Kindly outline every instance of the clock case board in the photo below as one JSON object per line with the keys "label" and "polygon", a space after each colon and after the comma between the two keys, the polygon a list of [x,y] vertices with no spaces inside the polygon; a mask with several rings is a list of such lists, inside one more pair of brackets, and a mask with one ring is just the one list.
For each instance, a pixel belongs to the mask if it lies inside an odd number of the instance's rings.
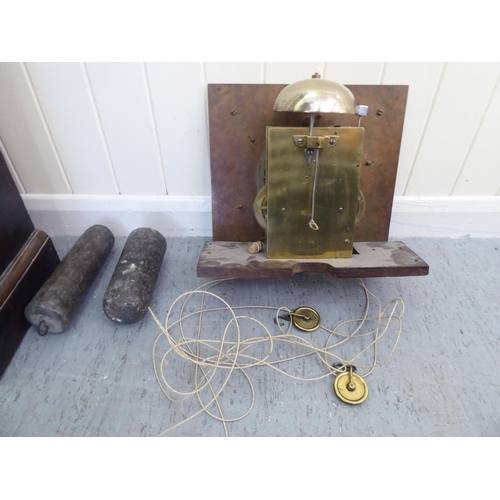
{"label": "clock case board", "polygon": [[25,317],[24,310],[27,305],[56,268],[60,261],[51,239],[46,233],[35,228],[12,177],[2,154],[0,153],[0,312],[0,377],[2,376],[31,325]]}
{"label": "clock case board", "polygon": [[[365,213],[354,233],[353,257],[337,259],[267,259],[265,253],[251,254],[247,250],[251,242],[263,240],[265,233],[255,219],[253,206],[256,194],[264,184],[266,137],[266,127],[309,127],[309,114],[273,111],[274,103],[279,93],[286,85],[278,84],[208,84],[212,201],[212,219],[213,241],[205,244],[198,263],[197,273],[199,277],[232,278],[285,278],[301,272],[321,272],[340,277],[411,276],[428,274],[429,266],[402,242],[388,242],[389,230],[408,90],[408,86],[396,85],[347,85],[353,94],[357,103],[369,106],[368,116],[362,118],[361,125],[365,130],[364,145],[360,176],[360,187],[366,202]],[[315,127],[357,127],[359,117],[355,115],[317,113]]]}

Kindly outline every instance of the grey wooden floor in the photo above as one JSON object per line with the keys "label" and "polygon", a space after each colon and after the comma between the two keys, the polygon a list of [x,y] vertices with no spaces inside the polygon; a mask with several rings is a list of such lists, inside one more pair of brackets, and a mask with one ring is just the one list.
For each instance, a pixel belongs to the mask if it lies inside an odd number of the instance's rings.
{"label": "grey wooden floor", "polygon": [[[500,239],[406,239],[405,243],[430,264],[430,276],[424,277],[365,279],[366,286],[385,303],[397,297],[404,299],[406,306],[401,339],[394,355],[367,378],[371,393],[366,402],[357,406],[344,405],[334,394],[332,377],[312,382],[292,380],[262,366],[247,371],[255,386],[255,404],[251,413],[242,420],[228,424],[229,436],[500,436]],[[102,298],[126,238],[117,238],[113,251],[87,297],[68,332],[41,337],[31,328],[0,382],[0,436],[155,436],[199,410],[199,402],[192,398],[183,403],[171,403],[163,394],[154,376],[152,351],[159,329],[150,314],[134,325],[118,325],[108,320],[102,312]],[[320,312],[323,324],[333,327],[342,320],[360,317],[364,304],[363,294],[356,280],[337,280],[325,275],[309,274],[286,280],[237,280],[218,285],[215,291],[232,305],[311,306]],[[176,297],[209,280],[196,278],[196,266],[205,238],[170,238],[165,259],[151,306],[162,322]],[[226,416],[231,418],[247,407],[250,390],[242,376],[230,379],[221,400]],[[225,433],[220,422],[203,413],[172,431],[165,436],[221,436]],[[194,367],[173,360],[166,369],[171,381],[182,388],[193,379]],[[291,373],[307,376],[317,375],[321,367],[311,356],[290,368]],[[77,238],[61,237],[53,240],[62,258]],[[255,317],[275,331],[273,311],[255,311]],[[206,324],[215,331],[223,318],[211,315]],[[389,349],[391,337],[380,345],[382,354]],[[288,354],[296,347],[284,346],[281,354]],[[166,343],[160,342],[160,352],[164,352]]]}

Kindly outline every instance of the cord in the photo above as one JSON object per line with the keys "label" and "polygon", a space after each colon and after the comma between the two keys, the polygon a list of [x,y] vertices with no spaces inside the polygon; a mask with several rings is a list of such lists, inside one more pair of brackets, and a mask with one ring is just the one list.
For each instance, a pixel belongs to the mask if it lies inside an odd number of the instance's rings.
{"label": "cord", "polygon": [[[314,345],[318,342],[316,332],[309,333],[308,337],[292,333],[292,321],[285,330],[279,322],[280,314],[293,312],[285,307],[255,306],[232,306],[220,296],[208,290],[228,280],[214,280],[177,297],[170,307],[163,326],[149,307],[150,312],[161,331],[155,340],[152,353],[155,376],[164,395],[172,402],[180,402],[195,396],[200,404],[200,410],[162,432],[158,436],[169,432],[204,413],[221,422],[228,437],[227,423],[241,420],[252,411],[255,401],[255,388],[247,371],[256,367],[266,367],[294,380],[313,381],[339,375],[348,365],[355,365],[358,370],[364,370],[363,378],[371,375],[376,367],[386,362],[396,349],[402,330],[402,317],[405,309],[403,300],[399,298],[392,300],[383,308],[379,298],[369,291],[362,279],[357,279],[365,294],[365,308],[361,318],[343,321],[332,330],[321,324],[318,328],[328,334],[323,346]],[[224,415],[220,400],[222,394],[231,379],[239,372],[250,389],[248,408],[236,417],[229,418]],[[174,373],[168,367],[175,357],[193,365],[194,373],[191,390],[176,389],[172,380]],[[290,373],[283,366],[290,362],[311,356],[316,357],[323,372],[316,376],[305,377]],[[264,323],[249,315],[237,315],[238,310],[275,310],[275,321],[280,333],[272,333]],[[397,322],[396,336],[388,354],[380,361],[378,357],[378,345],[394,321]],[[224,312],[229,313],[229,319],[225,324],[220,322],[205,335],[204,318],[213,313],[220,314]],[[367,339],[367,345],[358,347],[359,351],[354,356],[342,357],[338,351],[347,346]],[[260,331],[260,335],[247,338],[241,326],[247,322]],[[283,357],[277,354],[278,347],[291,345],[294,353]],[[362,365],[361,358],[371,350],[373,354],[372,363]],[[211,298],[221,303],[219,307],[206,307],[206,301]],[[159,341],[167,338],[169,348],[160,352]],[[368,317],[372,300],[376,306],[376,315]],[[191,305],[195,297],[200,299],[197,308]],[[373,322],[374,327],[365,332],[367,325]],[[189,336],[185,329],[194,330],[194,335]],[[351,333],[342,331],[354,327]],[[215,412],[209,409],[215,405]],[[179,314],[175,320],[173,314]],[[263,352],[255,353],[260,348]]]}

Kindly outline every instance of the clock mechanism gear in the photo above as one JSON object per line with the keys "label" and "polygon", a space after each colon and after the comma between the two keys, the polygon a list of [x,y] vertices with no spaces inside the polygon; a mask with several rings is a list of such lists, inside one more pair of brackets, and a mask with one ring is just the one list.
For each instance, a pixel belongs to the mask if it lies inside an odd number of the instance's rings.
{"label": "clock mechanism gear", "polygon": [[365,210],[366,205],[365,198],[361,190],[358,190],[357,199],[357,206],[355,220],[355,226],[357,226],[360,222],[363,216],[364,216]]}
{"label": "clock mechanism gear", "polygon": [[263,229],[267,229],[267,187],[265,184],[258,192],[255,198],[253,206],[254,210],[254,214],[257,222]]}

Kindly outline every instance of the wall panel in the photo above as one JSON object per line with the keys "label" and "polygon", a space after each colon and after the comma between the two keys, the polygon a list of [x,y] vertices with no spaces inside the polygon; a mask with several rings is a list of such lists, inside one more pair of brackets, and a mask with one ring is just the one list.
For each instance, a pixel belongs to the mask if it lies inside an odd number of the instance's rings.
{"label": "wall panel", "polygon": [[405,192],[408,195],[450,195],[475,136],[493,92],[500,70],[500,63],[448,63],[436,95],[427,127],[422,138],[420,149]]}
{"label": "wall panel", "polygon": [[346,85],[351,84],[380,84],[384,68],[384,63],[378,62],[361,62],[357,63],[347,62],[327,62],[325,67],[324,78],[339,82]]}
{"label": "wall panel", "polygon": [[432,63],[294,62],[218,63],[0,63],[0,147],[4,152],[20,191],[29,195],[38,193],[49,196],[65,194],[155,196],[166,194],[185,197],[210,196],[210,173],[207,110],[207,83],[288,83],[309,78],[316,72],[327,78],[347,84],[398,84],[410,86],[395,194],[410,196],[491,196],[500,194],[500,160],[496,154],[496,138],[500,125],[500,63]]}
{"label": "wall panel", "polygon": [[322,75],[324,72],[324,63],[320,62],[298,62],[294,63],[276,62],[265,63],[265,83],[286,84],[310,78],[316,72]]}
{"label": "wall panel", "polygon": [[246,63],[236,62],[221,63],[217,62],[205,62],[206,79],[207,83],[244,83],[248,84],[255,83],[263,83],[264,69],[264,63],[258,63],[250,62]]}
{"label": "wall panel", "polygon": [[0,63],[0,137],[19,178],[27,193],[72,193],[43,115],[34,92],[28,75],[22,63]]}
{"label": "wall panel", "polygon": [[115,173],[120,194],[155,195],[167,194],[160,152],[143,63],[86,63],[91,86]]}
{"label": "wall panel", "polygon": [[495,195],[499,194],[500,186],[500,157],[497,152],[499,142],[500,128],[500,85],[497,79],[496,88],[469,153],[465,161],[463,169],[452,192],[453,195]]}
{"label": "wall panel", "polygon": [[429,117],[433,101],[444,66],[443,63],[387,63],[382,84],[405,85],[409,86],[406,112],[395,191],[395,195],[402,195],[404,191],[416,158],[421,139]]}
{"label": "wall panel", "polygon": [[203,76],[203,63],[147,63],[146,68],[156,122],[166,181],[170,195],[209,195],[211,191],[207,117],[206,110],[206,87]]}
{"label": "wall panel", "polygon": [[27,69],[52,137],[73,192],[77,194],[117,194],[118,192],[106,146],[82,63],[26,63]]}

